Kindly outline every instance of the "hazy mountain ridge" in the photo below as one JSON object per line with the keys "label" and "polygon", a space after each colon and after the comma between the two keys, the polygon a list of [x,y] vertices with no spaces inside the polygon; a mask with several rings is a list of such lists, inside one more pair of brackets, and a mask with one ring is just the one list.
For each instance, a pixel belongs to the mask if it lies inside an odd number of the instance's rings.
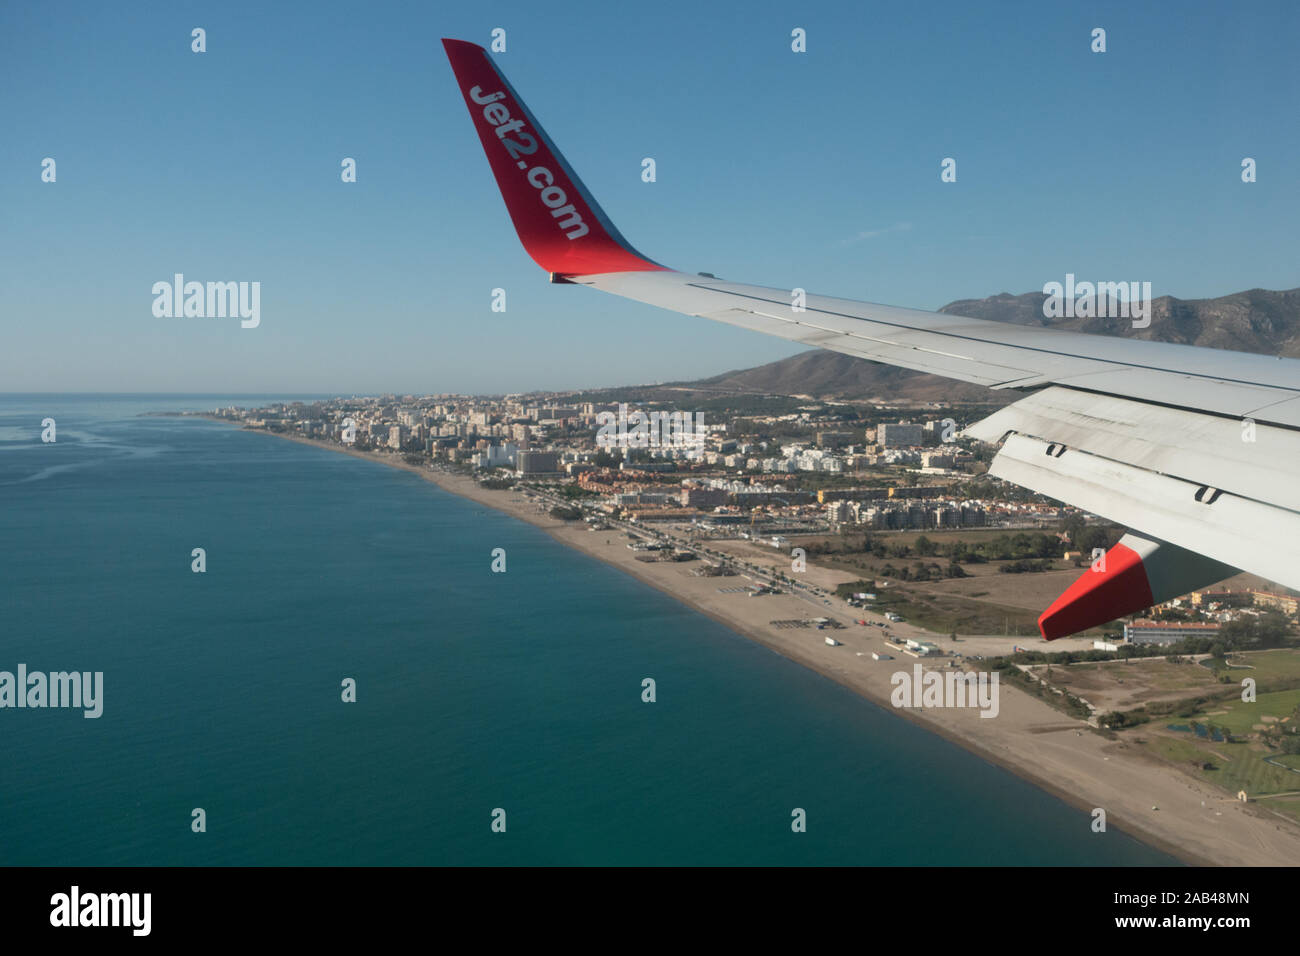
{"label": "hazy mountain ridge", "polygon": [[[958,300],[940,308],[940,312],[1002,322],[1292,357],[1300,357],[1300,289],[1281,291],[1254,289],[1210,299],[1184,300],[1166,295],[1153,300],[1150,327],[1134,330],[1130,318],[1046,318],[1043,313],[1044,293],[1000,294],[981,299]],[[786,395],[810,395],[823,398],[1006,403],[1020,396],[923,373],[910,371],[816,348],[754,369],[735,370],[697,381],[672,383],[675,388],[714,393],[760,393]]]}
{"label": "hazy mountain ridge", "polygon": [[1254,289],[1211,299],[1183,300],[1167,295],[1152,301],[1152,319],[1149,328],[1134,329],[1129,318],[1045,318],[1042,309],[1047,296],[1037,291],[1016,296],[1005,293],[978,300],[960,300],[941,307],[940,312],[1025,325],[1035,325],[1096,334],[1105,334],[1231,350],[1300,357],[1300,289],[1281,291]]}

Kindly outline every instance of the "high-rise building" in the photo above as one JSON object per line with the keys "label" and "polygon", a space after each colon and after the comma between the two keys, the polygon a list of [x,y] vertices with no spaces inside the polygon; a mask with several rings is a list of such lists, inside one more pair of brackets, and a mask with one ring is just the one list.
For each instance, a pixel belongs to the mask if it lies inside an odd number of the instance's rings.
{"label": "high-rise building", "polygon": [[558,453],[520,449],[517,454],[517,470],[520,475],[551,474],[558,472]]}
{"label": "high-rise building", "polygon": [[923,442],[923,433],[922,424],[900,423],[883,423],[877,428],[878,444],[883,447],[920,446]]}

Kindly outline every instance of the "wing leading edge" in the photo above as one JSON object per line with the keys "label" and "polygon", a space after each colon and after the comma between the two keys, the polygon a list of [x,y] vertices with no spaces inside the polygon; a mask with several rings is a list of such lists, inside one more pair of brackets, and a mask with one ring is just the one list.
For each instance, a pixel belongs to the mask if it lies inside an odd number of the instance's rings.
{"label": "wing leading edge", "polygon": [[1003,444],[989,472],[1136,529],[1042,614],[1039,627],[1049,639],[1086,629],[1245,570],[1300,589],[1300,505],[1295,463],[1300,461],[1300,361],[1156,342],[1074,333],[806,294],[796,307],[792,291],[733,283],[672,270],[640,254],[624,239],[482,47],[461,40],[442,41],[508,211],[526,251],[557,282],[585,285],[622,297],[874,361],[1000,389],[1040,390],[967,429],[971,436]]}

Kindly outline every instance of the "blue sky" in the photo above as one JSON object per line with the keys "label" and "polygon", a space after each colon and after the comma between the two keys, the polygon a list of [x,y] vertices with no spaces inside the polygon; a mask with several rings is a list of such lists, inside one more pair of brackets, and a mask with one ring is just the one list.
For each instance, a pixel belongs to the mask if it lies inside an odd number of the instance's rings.
{"label": "blue sky", "polygon": [[[743,281],[933,310],[954,299],[1034,290],[1073,271],[1080,279],[1151,281],[1154,295],[1214,296],[1249,288],[1300,287],[1296,226],[1300,197],[1300,72],[1294,66],[1300,7],[1292,3],[996,4],[731,3],[411,4],[126,4],[11,3],[0,6],[0,391],[480,392],[625,384],[691,378],[762,363],[796,351],[783,341],[547,281],[518,244],[438,40],[445,35],[488,44],[493,27],[508,31],[500,66],[618,227],[639,250],[672,267]],[[261,281],[261,327],[241,330],[238,320],[155,318],[151,286],[182,271],[188,279]],[[807,29],[808,53],[790,52],[791,28]],[[940,183],[940,161],[957,158],[958,182]],[[1090,30],[1107,29],[1107,53],[1090,53]],[[342,157],[357,159],[358,182],[340,182]],[[1258,183],[1241,183],[1240,161],[1257,159]],[[207,53],[190,52],[191,28],[207,30]],[[492,288],[507,289],[507,312],[489,311]],[[658,182],[640,181],[644,156],[656,158]],[[41,183],[41,160],[57,160],[57,183]]]}

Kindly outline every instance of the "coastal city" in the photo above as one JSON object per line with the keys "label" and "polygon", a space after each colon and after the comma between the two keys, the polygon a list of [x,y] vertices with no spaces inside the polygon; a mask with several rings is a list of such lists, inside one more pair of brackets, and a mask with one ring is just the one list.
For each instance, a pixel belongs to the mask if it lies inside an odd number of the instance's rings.
{"label": "coastal city", "polygon": [[[981,410],[938,402],[894,406],[779,398],[714,400],[712,412],[684,411],[663,401],[612,400],[623,396],[548,393],[481,397],[464,395],[384,396],[214,409],[212,418],[401,461],[410,466],[471,475],[484,489],[525,491],[554,518],[583,522],[596,532],[616,524],[631,529],[641,560],[703,560],[700,574],[757,573],[752,588],[807,587],[786,565],[796,547],[805,566],[871,572],[865,581],[814,590],[851,608],[866,603],[859,595],[892,588],[895,597],[922,583],[975,577],[980,565],[996,565],[997,577],[979,576],[991,589],[966,598],[969,613],[941,614],[912,602],[913,623],[945,634],[989,624],[977,601],[996,606],[1003,590],[1024,591],[1023,577],[1089,567],[1123,531],[1085,512],[986,475],[995,447],[962,435],[961,428]],[[1300,598],[1245,575],[1241,581],[1172,599],[1139,617],[1091,635],[1094,649],[1118,653],[1122,646],[1176,644],[1190,637],[1214,639],[1223,626],[1271,611],[1294,621]],[[1033,614],[1002,610],[1004,633],[1033,635]],[[745,559],[777,552],[781,561]],[[883,608],[890,602],[873,593],[871,603]]]}

